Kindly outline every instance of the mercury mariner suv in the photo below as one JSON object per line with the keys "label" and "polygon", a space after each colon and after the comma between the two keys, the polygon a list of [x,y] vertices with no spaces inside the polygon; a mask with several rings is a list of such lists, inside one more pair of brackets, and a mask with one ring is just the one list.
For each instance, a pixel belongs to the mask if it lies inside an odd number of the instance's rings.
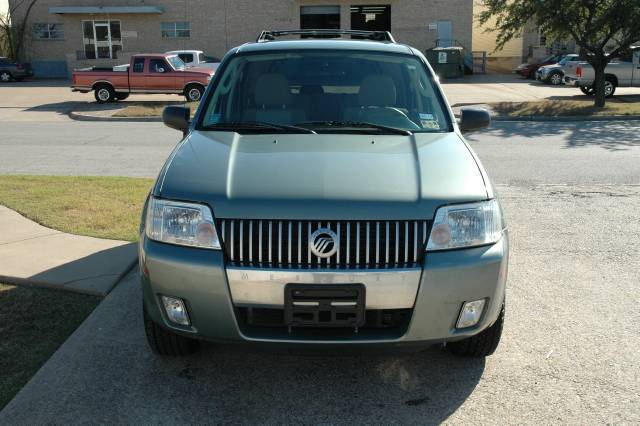
{"label": "mercury mariner suv", "polygon": [[478,158],[463,137],[463,133],[488,126],[490,119],[485,110],[463,109],[458,123],[428,62],[418,50],[398,43],[387,32],[299,31],[264,31],[256,41],[233,49],[224,57],[192,120],[187,107],[167,106],[162,116],[167,126],[183,131],[184,136],[165,163],[144,206],[139,245],[145,328],[151,348],[161,355],[180,355],[194,352],[199,340],[304,348],[445,345],[455,354],[482,357],[492,354],[498,345],[503,325],[508,256],[507,230],[496,194]]}

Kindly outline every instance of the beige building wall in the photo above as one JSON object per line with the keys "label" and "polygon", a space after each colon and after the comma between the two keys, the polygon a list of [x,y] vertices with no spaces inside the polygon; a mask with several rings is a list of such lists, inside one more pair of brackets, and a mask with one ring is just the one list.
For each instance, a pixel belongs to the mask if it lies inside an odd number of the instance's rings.
{"label": "beige building wall", "polygon": [[523,52],[524,40],[523,36],[514,38],[505,44],[502,49],[496,50],[496,40],[497,36],[496,32],[491,30],[495,26],[496,20],[492,19],[482,26],[479,21],[479,14],[485,9],[481,1],[475,0],[474,5],[473,36],[473,51],[483,51],[487,53],[487,72],[509,72],[523,61]]}
{"label": "beige building wall", "polygon": [[[28,25],[30,29],[34,23],[64,23],[64,38],[60,40],[36,40],[28,30],[25,45],[25,55],[32,62],[65,61],[68,69],[96,65],[105,66],[127,63],[131,54],[184,49],[200,49],[211,55],[220,57],[232,47],[254,40],[262,29],[295,29],[300,27],[300,7],[312,5],[339,5],[341,13],[341,28],[351,29],[350,5],[391,5],[391,30],[398,42],[409,44],[423,51],[434,46],[438,37],[435,25],[440,20],[452,21],[453,38],[469,50],[472,46],[473,0],[263,0],[69,0],[50,0],[37,2],[30,15]],[[123,50],[117,59],[79,60],[76,51],[83,51],[82,20],[120,20],[123,37]],[[162,9],[162,14],[104,14],[86,15],[49,13],[49,8],[63,6],[156,6]],[[161,37],[161,22],[190,22],[191,37],[187,39],[169,39]]]}

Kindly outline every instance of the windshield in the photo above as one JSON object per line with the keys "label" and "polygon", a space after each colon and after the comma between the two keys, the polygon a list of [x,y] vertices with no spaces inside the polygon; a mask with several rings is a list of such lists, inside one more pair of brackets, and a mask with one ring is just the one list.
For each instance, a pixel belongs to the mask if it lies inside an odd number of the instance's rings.
{"label": "windshield", "polygon": [[172,56],[167,58],[167,59],[171,64],[175,70],[184,70],[186,67],[185,63],[177,56]]}
{"label": "windshield", "polygon": [[442,98],[437,94],[434,82],[427,73],[426,67],[419,58],[410,55],[372,52],[315,50],[284,53],[271,52],[239,55],[231,59],[206,102],[200,122],[200,129],[215,128],[228,130],[243,124],[255,123],[301,127],[319,132],[343,132],[348,128],[355,132],[391,133],[396,130],[415,132],[435,132],[451,129]]}

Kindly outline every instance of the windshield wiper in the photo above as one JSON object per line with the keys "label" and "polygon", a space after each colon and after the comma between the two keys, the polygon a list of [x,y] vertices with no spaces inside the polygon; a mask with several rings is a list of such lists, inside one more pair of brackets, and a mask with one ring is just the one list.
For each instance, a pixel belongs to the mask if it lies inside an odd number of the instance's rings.
{"label": "windshield wiper", "polygon": [[353,121],[314,121],[312,122],[296,123],[296,126],[324,126],[332,128],[372,128],[384,131],[389,133],[409,136],[413,134],[410,130],[403,129],[374,123]]}
{"label": "windshield wiper", "polygon": [[317,134],[315,131],[307,128],[291,125],[287,125],[258,121],[244,121],[240,122],[224,122],[212,124],[203,127],[203,130],[242,131],[268,131],[277,130],[281,132],[284,131],[291,133],[308,134]]}

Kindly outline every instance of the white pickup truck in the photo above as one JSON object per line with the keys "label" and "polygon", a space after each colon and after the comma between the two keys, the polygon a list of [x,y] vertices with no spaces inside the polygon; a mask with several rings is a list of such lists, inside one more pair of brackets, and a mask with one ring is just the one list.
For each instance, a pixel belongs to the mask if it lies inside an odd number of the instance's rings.
{"label": "white pickup truck", "polygon": [[215,72],[220,64],[220,59],[213,57],[205,55],[203,51],[197,50],[178,50],[174,51],[166,52],[166,54],[172,54],[177,55],[188,67],[209,68],[212,68]]}
{"label": "white pickup truck", "polygon": [[[640,87],[640,46],[632,47],[632,55],[629,61],[621,61],[615,60],[609,63],[605,69],[605,97],[613,96],[617,87]],[[576,86],[580,88],[583,93],[590,95],[594,92],[593,85],[595,78],[595,73],[593,67],[587,62],[570,63],[565,70],[565,75],[564,80],[565,84]]]}

